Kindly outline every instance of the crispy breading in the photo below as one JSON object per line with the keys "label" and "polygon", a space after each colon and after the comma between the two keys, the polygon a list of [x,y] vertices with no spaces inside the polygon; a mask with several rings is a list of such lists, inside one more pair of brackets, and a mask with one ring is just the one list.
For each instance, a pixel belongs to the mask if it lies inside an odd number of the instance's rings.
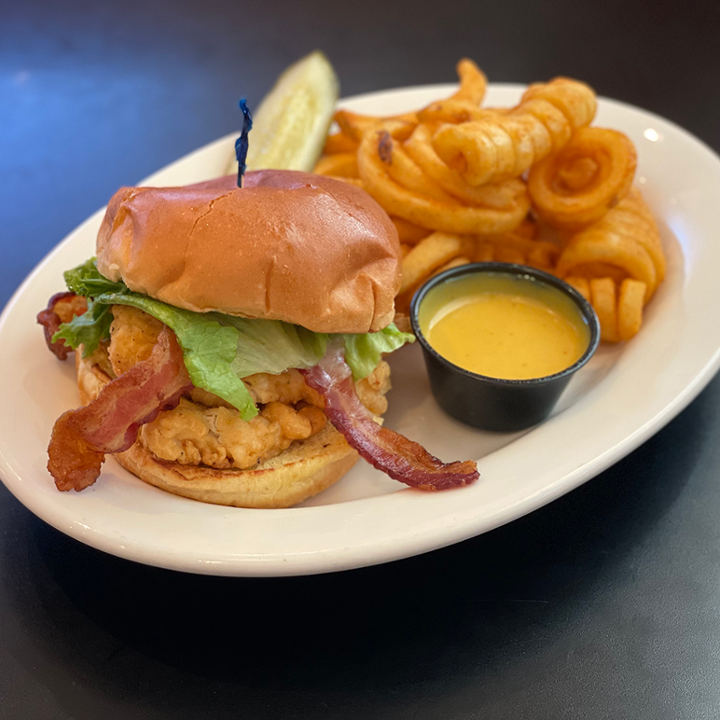
{"label": "crispy breading", "polygon": [[[266,404],[260,414],[269,421],[278,423],[284,436],[293,440],[299,440],[307,438],[324,427],[325,423],[325,416],[322,410],[313,406],[306,406],[301,409],[297,410],[292,406],[277,402]],[[318,424],[316,415],[312,414],[313,410],[324,418]],[[314,418],[316,422],[312,423]]]}
{"label": "crispy breading", "polygon": [[387,411],[388,404],[385,394],[391,389],[390,376],[390,368],[387,362],[381,361],[371,375],[356,383],[356,389],[360,400],[374,415],[382,415]]}
{"label": "crispy breading", "polygon": [[[324,414],[319,409],[308,406],[297,410],[291,406],[278,403],[270,403],[261,410],[260,414],[249,421],[242,420],[237,411],[222,407],[206,408],[183,399],[175,410],[163,412],[152,422],[142,426],[139,437],[142,443],[160,459],[186,464],[201,464],[220,469],[232,467],[246,469],[277,455],[289,447],[293,441],[306,439],[324,427]],[[321,414],[323,421],[318,422],[318,417],[312,413],[312,409]]]}
{"label": "crispy breading", "polygon": [[87,359],[93,364],[99,366],[100,369],[111,378],[115,379],[116,375],[110,360],[108,351],[109,345],[108,341],[102,340],[96,349]]}
{"label": "crispy breading", "polygon": [[252,375],[243,379],[256,403],[265,404],[275,402],[287,404],[294,404],[301,401],[320,407],[324,407],[324,401],[320,395],[306,384],[303,377],[299,371],[294,368],[277,375],[262,373]]}
{"label": "crispy breading", "polygon": [[[259,414],[249,421],[243,420],[236,409],[220,398],[200,388],[193,388],[190,400],[183,399],[175,410],[161,412],[154,421],[142,426],[138,436],[141,443],[161,459],[187,465],[206,465],[217,469],[235,468],[246,469],[275,456],[287,449],[293,441],[302,441],[318,433],[325,427],[327,420],[323,410],[324,398],[306,384],[302,374],[294,368],[277,375],[259,373],[243,379],[260,410]],[[110,342],[107,353],[115,375],[119,375],[150,356],[163,324],[136,308],[115,305],[112,309],[113,319]],[[382,360],[372,374],[356,384],[359,399],[374,415],[381,415],[388,407],[384,395],[390,388],[388,364]]]}
{"label": "crispy breading", "polygon": [[[275,456],[287,449],[293,441],[307,439],[325,427],[326,418],[322,410],[299,397],[303,392],[300,386],[287,378],[295,370],[280,376],[264,375],[258,386],[263,387],[263,398],[278,397],[291,398],[286,392],[292,383],[294,403],[272,401],[262,404],[259,415],[249,421],[243,420],[234,408],[218,407],[205,407],[184,399],[175,410],[163,412],[152,422],[142,426],[139,436],[142,443],[160,459],[195,465],[202,464],[221,469],[232,467],[246,469]],[[377,415],[385,411],[388,403],[383,394],[389,389],[389,366],[382,361],[372,375],[357,384],[358,396],[370,411]]]}
{"label": "crispy breading", "polygon": [[140,362],[147,360],[150,356],[163,326],[160,321],[138,309],[129,306],[113,305],[112,309],[113,321],[111,327],[111,338],[108,352],[112,366],[116,376],[123,374]]}

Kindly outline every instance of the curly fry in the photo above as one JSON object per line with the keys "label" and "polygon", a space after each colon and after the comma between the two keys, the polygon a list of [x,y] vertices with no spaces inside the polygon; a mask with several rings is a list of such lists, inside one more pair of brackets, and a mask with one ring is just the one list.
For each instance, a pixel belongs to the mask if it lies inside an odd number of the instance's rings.
{"label": "curly fry", "polygon": [[440,124],[445,123],[457,124],[476,120],[480,120],[493,116],[494,111],[482,109],[477,105],[467,101],[447,99],[434,102],[421,110],[417,114],[418,121],[436,130]]}
{"label": "curly fry", "polygon": [[521,105],[537,99],[541,99],[549,102],[558,108],[574,129],[589,125],[595,116],[596,108],[596,98],[593,89],[583,82],[565,77],[557,77],[548,83],[534,83],[529,86],[523,95]]}
{"label": "curly fry", "polygon": [[384,117],[367,116],[347,110],[337,110],[334,116],[334,119],[341,129],[342,133],[358,141],[360,141],[365,133],[372,130],[376,126],[381,123],[390,122],[395,122],[407,124],[413,127],[417,122],[417,114],[412,112],[394,116]]}
{"label": "curly fry", "polygon": [[406,189],[423,196],[434,199],[451,207],[460,207],[460,202],[445,191],[414,162],[406,152],[403,145],[395,141],[392,135],[393,126],[390,122],[382,126],[389,129],[381,131],[378,147],[379,154],[385,165],[389,177]]}
{"label": "curly fry", "polygon": [[526,236],[528,223],[522,229],[498,235],[483,236],[479,238],[475,256],[475,260],[479,262],[493,261],[518,263],[544,270],[552,270],[554,266],[560,251],[559,247],[554,243],[542,240],[537,240]]}
{"label": "curly fry", "polygon": [[[340,128],[340,132],[329,136],[324,150],[324,154],[333,154],[337,152],[349,152],[355,149],[365,133],[371,131],[376,124],[391,121],[398,121],[415,125],[418,121],[417,112],[411,112],[385,117],[365,115],[347,110],[337,110],[334,116],[334,120]],[[472,60],[466,58],[459,61],[456,68],[459,79],[459,86],[457,91],[446,101],[455,107],[464,107],[466,111],[477,107],[483,100],[487,86],[487,77]]]}
{"label": "curly fry", "polygon": [[620,341],[626,341],[632,338],[639,330],[642,324],[644,299],[646,292],[646,288],[643,282],[627,278],[623,281],[620,287],[617,316],[618,320],[618,335]]}
{"label": "curly fry", "polygon": [[594,277],[612,275],[618,282],[627,277],[644,282],[646,286],[646,303],[665,276],[666,262],[656,224],[639,191],[633,187],[625,198],[615,207],[610,210],[596,223],[572,236],[560,255],[556,269],[558,276],[579,275]]}
{"label": "curly fry", "polygon": [[612,130],[592,127],[579,129],[573,135],[569,143],[558,152],[545,158],[531,168],[528,181],[528,189],[535,209],[542,219],[558,229],[577,230],[598,220],[629,192],[636,169],[637,155],[632,142],[622,133]]}
{"label": "curly fry", "polygon": [[323,150],[323,155],[333,155],[339,153],[357,152],[360,141],[346,134],[342,132],[328,134]]}
{"label": "curly fry", "polygon": [[313,173],[323,175],[348,177],[355,178],[359,177],[357,167],[357,159],[356,152],[350,152],[346,153],[338,153],[321,157],[313,170]]}
{"label": "curly fry", "polygon": [[410,245],[414,245],[424,238],[431,234],[430,230],[413,224],[401,218],[391,217],[391,220],[395,226],[401,243],[406,243]]}
{"label": "curly fry", "polygon": [[508,181],[507,189],[512,195],[512,203],[508,208],[501,210],[484,207],[463,206],[453,199],[449,202],[426,196],[405,188],[393,179],[390,173],[390,167],[395,160],[393,150],[395,146],[389,132],[382,130],[366,134],[361,143],[358,155],[358,169],[366,190],[374,197],[389,214],[402,218],[414,224],[440,231],[464,234],[499,233],[511,230],[523,220],[529,208],[529,201],[525,184],[517,179]]}
{"label": "curly fry", "polygon": [[492,243],[485,241],[477,244],[473,258],[474,262],[492,262],[495,258],[495,248]]}
{"label": "curly fry", "polygon": [[433,145],[437,153],[449,167],[459,172],[469,184],[476,186],[519,176],[552,151],[561,149],[569,140],[573,131],[590,123],[595,114],[596,102],[594,91],[583,83],[565,78],[557,78],[549,83],[532,85],[525,93],[520,104],[506,113],[486,110],[483,119],[452,125],[441,125],[433,137]]}
{"label": "curly fry", "polygon": [[591,302],[590,288],[588,279],[581,276],[568,276],[564,280],[582,295],[585,300]]}
{"label": "curly fry", "polygon": [[363,181],[359,178],[350,177],[338,175],[328,175],[325,177],[328,177],[353,185],[362,189],[364,189]]}
{"label": "curly fry", "polygon": [[399,291],[399,295],[413,288],[433,271],[459,255],[464,247],[463,238],[451,234],[436,232],[419,242],[404,258],[402,264],[402,283]]}
{"label": "curly fry", "polygon": [[460,256],[453,259],[433,272],[429,277],[433,277],[445,271],[453,268],[462,266],[471,263],[471,261],[468,257]]}
{"label": "curly fry", "polygon": [[402,284],[395,303],[396,311],[401,312],[407,311],[413,296],[418,288],[429,278],[441,271],[455,266],[454,262],[461,257],[461,261],[455,264],[464,264],[470,261],[462,254],[471,249],[472,243],[467,237],[439,232],[435,232],[423,239],[404,255],[402,263]]}
{"label": "curly fry", "polygon": [[517,264],[524,264],[525,258],[524,254],[519,249],[508,246],[496,245],[495,248],[495,261],[499,262]]}
{"label": "curly fry", "polygon": [[456,69],[460,82],[460,88],[448,99],[452,101],[462,101],[471,103],[479,106],[484,98],[487,87],[487,79],[485,75],[473,61],[467,58],[463,58],[456,64]]}
{"label": "curly fry", "polygon": [[627,341],[637,334],[642,324],[644,300],[647,288],[643,282],[628,278],[623,279],[618,286],[612,277],[590,279],[580,276],[569,276],[564,279],[572,286],[589,302],[593,305],[601,325],[601,340],[609,342]]}
{"label": "curly fry", "polygon": [[509,207],[512,203],[513,198],[507,187],[502,185],[486,185],[479,187],[474,187],[467,183],[461,175],[447,166],[437,154],[432,145],[432,133],[427,125],[419,124],[408,139],[403,144],[403,148],[420,169],[442,187],[445,191],[459,200],[471,204],[503,209]]}
{"label": "curly fry", "polygon": [[514,231],[515,234],[529,240],[533,240],[537,238],[539,234],[539,227],[536,221],[530,217],[526,217],[523,221]]}
{"label": "curly fry", "polygon": [[596,312],[601,328],[601,339],[604,341],[615,342],[619,341],[617,321],[616,287],[612,278],[593,278],[589,280],[591,303]]}

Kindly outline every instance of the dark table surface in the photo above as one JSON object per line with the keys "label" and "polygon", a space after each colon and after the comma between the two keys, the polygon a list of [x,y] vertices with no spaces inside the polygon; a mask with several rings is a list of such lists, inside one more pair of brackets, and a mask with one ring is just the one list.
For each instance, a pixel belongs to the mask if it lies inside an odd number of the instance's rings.
{"label": "dark table surface", "polygon": [[[0,487],[0,717],[102,720],[160,718],[575,718],[700,719],[720,717],[720,381],[715,380],[682,414],[625,460],[552,505],[484,536],[418,558],[335,575],[282,579],[216,579],[153,569],[105,555],[55,532]],[[0,244],[0,306],[34,265],[66,234],[104,203],[119,185],[134,183],[170,161],[238,127],[236,100],[242,92],[255,104],[286,65],[314,48],[323,48],[337,68],[346,95],[396,86],[452,81],[455,61],[464,54],[476,59],[492,81],[530,82],[564,74],[581,78],[605,94],[665,115],[720,150],[720,3],[654,0],[445,2],[236,2],[216,0],[126,0],[121,3],[68,0],[0,1]]]}

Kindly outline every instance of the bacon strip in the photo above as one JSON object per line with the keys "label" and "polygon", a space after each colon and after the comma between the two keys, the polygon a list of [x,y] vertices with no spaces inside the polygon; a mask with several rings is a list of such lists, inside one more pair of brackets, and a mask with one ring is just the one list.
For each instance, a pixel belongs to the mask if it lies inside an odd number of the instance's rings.
{"label": "bacon strip", "polygon": [[65,360],[72,349],[66,345],[64,339],[53,343],[52,339],[62,323],[68,322],[75,316],[84,314],[87,310],[87,303],[86,299],[71,292],[62,292],[54,295],[50,298],[47,308],[37,314],[37,322],[43,326],[46,343],[49,349],[61,360]]}
{"label": "bacon strip", "polygon": [[440,490],[472,484],[479,476],[475,462],[469,461],[445,464],[425,450],[422,446],[387,428],[379,426],[357,396],[350,369],[345,361],[342,346],[331,345],[319,364],[308,370],[301,370],[307,384],[325,397],[325,413],[337,430],[343,434],[347,441],[368,462],[394,479],[422,490]]}
{"label": "bacon strip", "polygon": [[98,395],[88,406],[66,412],[55,422],[48,451],[49,456],[48,469],[54,478],[57,488],[62,491],[81,490],[93,484],[99,475],[105,454],[121,452],[127,449],[135,442],[140,426],[153,420],[161,410],[175,408],[181,396],[193,388],[183,361],[183,355],[174,334],[164,326],[150,357],[105,386]]}

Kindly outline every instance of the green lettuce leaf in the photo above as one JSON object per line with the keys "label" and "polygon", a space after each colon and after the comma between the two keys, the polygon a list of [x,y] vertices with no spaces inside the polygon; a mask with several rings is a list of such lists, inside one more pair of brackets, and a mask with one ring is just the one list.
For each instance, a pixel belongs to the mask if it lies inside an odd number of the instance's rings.
{"label": "green lettuce leaf", "polygon": [[[146,312],[170,327],[176,335],[184,354],[184,361],[193,384],[223,398],[239,410],[243,419],[249,420],[257,414],[257,408],[242,378],[258,373],[279,374],[290,368],[311,368],[323,357],[331,335],[313,332],[302,327],[278,321],[239,318],[215,312],[197,313],[175,307],[141,294],[130,291],[122,282],[112,282],[101,276],[93,259],[65,273],[66,284],[74,293],[92,298],[86,313],[61,326],[54,339],[62,338],[74,349],[83,343],[85,356],[94,352],[101,340],[108,339],[112,318],[110,307],[115,304],[132,306]],[[375,369],[383,353],[390,352],[415,339],[392,325],[377,333],[342,335],[345,345],[346,359],[356,381],[368,376]]]}
{"label": "green lettuce leaf", "polygon": [[393,352],[407,343],[415,340],[414,336],[400,331],[393,323],[379,332],[360,334],[343,334],[345,346],[345,358],[353,373],[353,378],[356,382],[371,374],[382,358],[382,354]]}
{"label": "green lettuce leaf", "polygon": [[83,264],[64,273],[64,278],[68,289],[78,295],[89,297],[96,297],[104,293],[111,292],[120,292],[129,291],[127,287],[121,282],[113,282],[101,275],[96,266],[96,258],[92,257]]}
{"label": "green lettuce leaf", "polygon": [[314,366],[325,353],[328,336],[310,331],[298,326],[278,321],[239,318],[218,313],[214,313],[221,323],[227,323],[239,331],[237,353],[232,363],[233,370],[241,378],[260,372],[279,374],[291,367],[306,368]]}
{"label": "green lettuce leaf", "polygon": [[83,358],[91,355],[97,348],[101,340],[109,338],[111,322],[113,318],[108,304],[100,303],[88,300],[88,310],[82,315],[74,317],[70,323],[62,324],[53,337],[53,342],[61,339],[65,340],[66,344],[75,349],[81,344],[83,345]]}
{"label": "green lettuce leaf", "polygon": [[241,342],[241,333],[233,325],[220,323],[221,314],[213,313],[203,314],[177,308],[139,293],[127,291],[120,293],[105,293],[95,298],[94,304],[102,303],[107,307],[118,304],[135,307],[146,312],[170,327],[174,332],[183,351],[184,361],[193,384],[221,397],[238,409],[243,419],[248,420],[257,415],[257,408],[247,387],[232,368]]}

